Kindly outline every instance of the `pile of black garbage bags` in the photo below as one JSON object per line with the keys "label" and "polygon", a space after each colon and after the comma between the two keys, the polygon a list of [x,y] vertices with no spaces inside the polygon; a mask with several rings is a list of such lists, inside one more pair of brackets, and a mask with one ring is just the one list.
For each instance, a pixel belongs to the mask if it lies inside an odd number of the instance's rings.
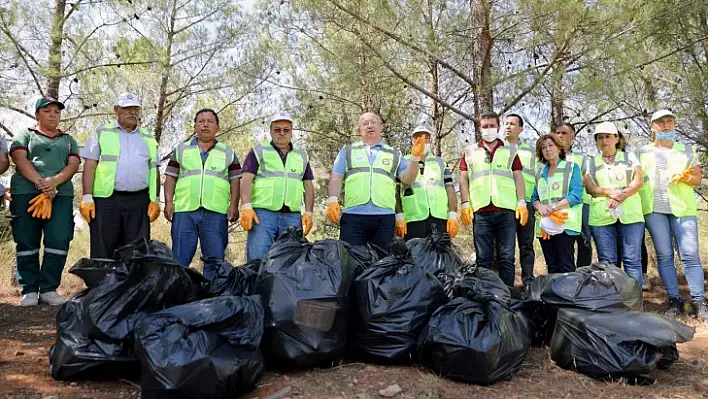
{"label": "pile of black garbage bags", "polygon": [[51,376],[60,380],[121,378],[139,380],[144,398],[227,398],[255,389],[265,370],[292,370],[316,367],[331,367],[349,359],[380,364],[422,364],[445,378],[484,385],[510,379],[520,369],[532,345],[550,345],[553,360],[561,366],[601,379],[626,378],[629,382],[648,383],[655,368],[666,368],[679,357],[675,344],[693,339],[694,329],[658,315],[634,311],[641,308],[641,292],[638,283],[610,264],[598,264],[570,273],[538,277],[524,297],[504,284],[494,272],[461,262],[447,234],[435,232],[426,238],[395,242],[385,251],[372,245],[353,247],[339,240],[307,241],[299,230],[292,229],[278,238],[264,258],[235,268],[227,262],[205,259],[218,269],[210,281],[194,270],[180,267],[164,243],[141,241],[120,250],[120,260],[81,259],[70,271],[84,280],[88,288],[63,305],[57,317],[57,339],[50,351]]}

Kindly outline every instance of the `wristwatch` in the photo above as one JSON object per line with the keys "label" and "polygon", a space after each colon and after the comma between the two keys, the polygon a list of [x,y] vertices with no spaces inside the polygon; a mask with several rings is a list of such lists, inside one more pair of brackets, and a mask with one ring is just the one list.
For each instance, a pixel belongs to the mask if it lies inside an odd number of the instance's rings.
{"label": "wristwatch", "polygon": [[556,211],[557,209],[556,203],[555,205],[554,203],[551,207],[553,211]]}

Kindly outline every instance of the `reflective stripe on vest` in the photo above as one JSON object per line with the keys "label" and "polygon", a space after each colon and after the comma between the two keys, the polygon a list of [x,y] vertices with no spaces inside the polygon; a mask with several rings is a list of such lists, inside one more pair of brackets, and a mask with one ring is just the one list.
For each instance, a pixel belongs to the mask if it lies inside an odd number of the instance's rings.
{"label": "reflective stripe on vest", "polygon": [[345,184],[345,209],[365,204],[371,201],[374,205],[384,209],[395,210],[395,191],[396,177],[400,161],[400,152],[392,147],[385,145],[378,149],[374,162],[371,164],[363,141],[348,145],[344,147],[346,161]]}
{"label": "reflective stripe on vest", "polygon": [[533,149],[527,144],[516,144],[508,143],[511,154],[509,168],[510,170],[515,156],[518,155],[523,167],[522,173],[523,175],[525,186],[525,199],[529,203],[535,186],[536,176],[536,155]]}
{"label": "reflective stripe on vest", "polygon": [[229,167],[234,160],[234,153],[229,147],[222,143],[217,143],[208,153],[206,161],[202,164],[201,151],[197,145],[183,143],[176,148],[176,158],[180,165],[179,174],[175,189],[175,212],[187,212],[196,210],[201,207],[217,213],[226,214],[230,203]]}
{"label": "reflective stripe on vest", "polygon": [[[655,144],[650,144],[643,147],[639,154],[640,161],[644,175],[644,183],[639,192],[640,197],[644,214],[652,213],[654,209],[654,190],[656,175],[656,171]],[[668,190],[668,197],[672,214],[677,217],[692,216],[697,216],[697,203],[693,187],[686,183],[677,183],[675,184],[667,184]],[[667,168],[663,173],[666,179],[692,166],[696,154],[694,148],[690,145],[686,145],[679,143],[675,143],[668,158]]]}
{"label": "reflective stripe on vest", "polygon": [[[614,166],[607,165],[604,161],[602,154],[595,157],[588,166],[590,174],[595,184],[602,188],[624,189],[632,182],[634,169],[630,164],[624,151],[616,151]],[[607,209],[608,196],[593,196],[589,216],[589,225],[594,226],[604,226],[612,224],[616,222]],[[623,203],[624,211],[619,220],[623,224],[628,224],[642,222],[644,221],[642,210],[640,195],[637,193],[625,199]]]}
{"label": "reflective stripe on vest", "polygon": [[[567,162],[562,160],[558,163],[555,174],[549,178],[543,178],[542,175],[543,168],[539,168],[536,177],[537,190],[540,202],[545,205],[552,205],[566,198],[570,189],[570,182],[573,171],[578,166],[573,162]],[[561,210],[568,213],[568,217],[564,226],[565,230],[569,230],[575,232],[580,232],[582,228],[582,203],[575,206]],[[537,213],[536,222],[536,232],[540,237],[540,226],[541,216]]]}
{"label": "reflective stripe on vest", "polygon": [[489,154],[484,148],[468,146],[465,152],[466,161],[468,169],[469,189],[469,197],[474,212],[491,204],[502,209],[515,210],[517,203],[516,187],[509,163],[510,159],[510,152],[509,148],[501,146],[497,148],[491,163]]}
{"label": "reflective stripe on vest", "polygon": [[253,149],[254,154],[258,161],[259,167],[253,182],[252,195],[252,204],[253,208],[259,208],[277,212],[286,206],[293,212],[301,212],[304,191],[303,178],[309,160],[306,152],[294,146],[287,154],[284,165],[279,152],[269,143],[257,144]]}
{"label": "reflective stripe on vest", "polygon": [[[95,171],[92,192],[93,196],[101,198],[110,197],[114,191],[117,165],[120,155],[120,151],[119,128],[115,127],[111,122],[98,128],[96,132],[98,144],[100,149],[99,159]],[[157,151],[158,143],[154,138],[146,129],[140,128],[139,133],[147,145],[149,152],[149,160],[148,165],[150,173],[148,179],[149,195],[150,201],[157,202]]]}
{"label": "reflective stripe on vest", "polygon": [[[423,173],[418,175],[415,182],[412,186],[403,185],[401,191],[401,204],[406,222],[412,222],[425,220],[430,216],[439,219],[447,220],[448,204],[447,192],[445,188],[444,179],[445,164],[442,159],[430,153],[426,159]],[[414,194],[405,196],[405,192],[409,186]],[[406,156],[405,159],[410,162],[419,162],[417,161],[412,161],[410,156]]]}

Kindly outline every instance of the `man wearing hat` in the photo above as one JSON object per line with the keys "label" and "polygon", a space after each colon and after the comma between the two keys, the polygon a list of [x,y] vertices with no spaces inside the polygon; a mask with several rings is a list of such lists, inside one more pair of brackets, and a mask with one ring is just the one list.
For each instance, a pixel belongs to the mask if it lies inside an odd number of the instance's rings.
{"label": "man wearing hat", "polygon": [[[293,120],[289,113],[282,111],[271,119],[270,128],[271,141],[256,145],[248,154],[244,161],[241,191],[242,208],[240,219],[241,226],[248,232],[247,243],[247,261],[263,258],[276,238],[290,227],[302,228],[305,235],[308,235],[312,227],[312,213],[314,205],[315,188],[313,184],[314,176],[309,164],[309,159],[305,150],[293,145],[292,141],[293,129]],[[304,196],[304,214],[302,207]]]}
{"label": "man wearing hat", "polygon": [[[9,205],[12,216],[11,226],[16,247],[18,281],[22,291],[21,306],[35,306],[41,301],[50,305],[61,305],[67,300],[56,293],[65,264],[70,242],[73,237],[73,187],[71,179],[77,171],[80,163],[77,143],[69,134],[59,129],[59,125],[64,104],[54,99],[42,98],[35,103],[36,125],[15,135],[9,151],[16,165],[16,170],[11,179],[12,200]],[[44,238],[43,260],[40,267],[40,251],[43,234]]]}
{"label": "man wearing hat", "polygon": [[[431,235],[434,225],[436,231],[441,233],[447,231],[450,237],[455,237],[459,229],[459,224],[457,220],[457,200],[452,176],[443,159],[430,152],[431,131],[426,126],[419,126],[414,129],[412,136],[413,144],[421,137],[424,138],[426,157],[418,161],[419,173],[413,185],[400,185],[400,202],[397,206],[396,223],[396,234],[408,240],[414,238],[423,238]],[[413,162],[410,154],[403,158],[409,162]]]}
{"label": "man wearing hat", "polygon": [[[164,189],[165,197],[164,215],[168,221],[172,222],[172,248],[174,256],[182,266],[189,267],[197,248],[197,241],[199,241],[202,254],[205,258],[214,258],[223,260],[228,242],[228,223],[237,221],[238,215],[239,187],[241,168],[236,153],[227,145],[215,139],[219,129],[219,118],[214,110],[206,108],[197,111],[194,121],[195,138],[177,146],[166,168]],[[210,278],[214,271],[210,269],[212,262],[206,262],[204,272],[205,277]]]}
{"label": "man wearing hat", "polygon": [[141,114],[141,105],[137,94],[125,93],[120,96],[113,109],[117,120],[101,126],[92,134],[81,152],[81,156],[85,159],[83,174],[83,195],[80,211],[82,215],[89,224],[91,235],[91,258],[113,258],[116,249],[140,238],[150,239],[150,222],[156,220],[160,212],[158,201],[159,183],[157,151],[158,143],[149,131],[139,126]]}
{"label": "man wearing hat", "polygon": [[[354,246],[371,243],[387,251],[394,236],[396,200],[396,177],[404,184],[413,185],[418,175],[418,161],[425,156],[425,143],[421,136],[414,141],[411,153],[413,162],[402,159],[400,151],[385,144],[382,140],[383,124],[381,118],[376,113],[368,112],[360,116],[358,123],[358,130],[362,140],[345,146],[339,151],[333,166],[328,189],[329,195],[327,209],[327,218],[334,224],[340,224],[340,239]],[[339,202],[339,197],[343,182],[345,188],[343,216]]]}
{"label": "man wearing hat", "polygon": [[647,229],[652,237],[657,256],[658,271],[668,296],[668,309],[665,314],[670,317],[678,317],[684,313],[683,300],[680,295],[676,267],[674,260],[674,240],[678,245],[678,250],[684,269],[684,274],[688,283],[692,305],[692,314],[703,320],[708,319],[708,307],[704,295],[704,273],[699,255],[699,236],[697,221],[697,203],[693,188],[702,183],[701,165],[694,147],[677,141],[676,124],[676,115],[669,110],[660,110],[653,114],[651,120],[651,129],[655,140],[641,149],[639,156],[645,180],[639,192]]}

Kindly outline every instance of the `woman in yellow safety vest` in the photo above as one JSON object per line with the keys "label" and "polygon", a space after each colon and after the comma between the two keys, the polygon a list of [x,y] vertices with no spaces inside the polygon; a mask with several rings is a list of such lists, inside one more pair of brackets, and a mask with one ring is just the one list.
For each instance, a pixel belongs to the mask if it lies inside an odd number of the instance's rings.
{"label": "woman in yellow safety vest", "polygon": [[661,110],[654,113],[651,119],[651,129],[655,137],[653,143],[643,147],[639,152],[639,157],[645,177],[640,193],[644,217],[657,254],[658,271],[668,295],[669,309],[665,314],[670,317],[677,317],[683,313],[683,302],[680,296],[674,259],[673,241],[676,241],[690,292],[694,315],[701,319],[708,319],[708,308],[704,296],[704,273],[699,256],[699,246],[697,220],[697,203],[693,189],[701,184],[702,178],[700,163],[693,146],[676,142],[676,117],[670,110]]}
{"label": "woman in yellow safety vest", "polygon": [[549,273],[573,272],[576,268],[574,253],[574,245],[582,226],[582,202],[583,190],[580,169],[575,163],[565,161],[565,152],[555,135],[548,134],[541,137],[536,143],[536,157],[543,166],[536,171],[536,184],[531,199],[534,207],[538,214],[536,219],[537,229],[537,234],[541,239],[541,245]]}
{"label": "woman in yellow safety vest", "polygon": [[644,228],[644,219],[638,192],[642,185],[642,169],[636,156],[622,150],[621,135],[613,122],[603,122],[596,126],[594,135],[600,154],[590,160],[584,179],[586,189],[593,197],[590,209],[589,222],[596,246],[599,261],[618,265],[618,252],[621,253],[623,265],[626,273],[642,284],[641,246]]}

